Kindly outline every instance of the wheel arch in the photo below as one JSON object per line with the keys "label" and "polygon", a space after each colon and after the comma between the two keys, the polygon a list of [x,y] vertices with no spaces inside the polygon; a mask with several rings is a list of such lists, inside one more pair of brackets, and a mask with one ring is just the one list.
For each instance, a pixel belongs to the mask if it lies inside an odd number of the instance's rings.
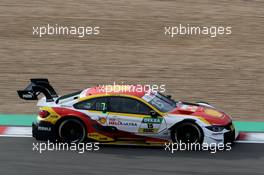
{"label": "wheel arch", "polygon": [[67,115],[63,117],[62,117],[56,121],[55,126],[55,128],[56,132],[57,132],[60,125],[63,121],[71,119],[75,119],[79,121],[84,125],[86,133],[87,133],[87,126],[83,120],[84,119],[80,119],[82,118],[77,116],[71,115]]}
{"label": "wheel arch", "polygon": [[204,134],[205,136],[204,131],[201,126],[197,123],[195,119],[185,119],[181,121],[177,123],[176,123],[171,127],[169,128],[170,132],[171,136],[172,135],[176,128],[180,125],[184,123],[191,123],[197,126],[199,129],[202,135],[202,143],[204,140]]}
{"label": "wheel arch", "polygon": [[176,123],[168,129],[171,130],[175,130],[173,129],[178,128],[176,127],[183,123],[190,122],[195,124],[199,126],[200,127],[196,122],[196,120],[194,119],[184,119],[181,121]]}

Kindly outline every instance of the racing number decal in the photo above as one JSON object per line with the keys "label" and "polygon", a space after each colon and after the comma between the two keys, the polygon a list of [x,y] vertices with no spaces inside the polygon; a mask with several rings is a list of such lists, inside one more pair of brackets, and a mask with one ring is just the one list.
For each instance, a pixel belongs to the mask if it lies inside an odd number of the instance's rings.
{"label": "racing number decal", "polygon": [[146,124],[148,125],[148,128],[153,128],[153,124],[151,123]]}
{"label": "racing number decal", "polygon": [[153,133],[157,133],[159,131],[161,124],[163,120],[163,118],[161,117],[154,118],[150,117],[144,117],[139,128],[138,132],[141,133],[148,133],[152,134]]}
{"label": "racing number decal", "polygon": [[106,103],[102,102],[101,104],[102,106],[102,110],[106,110],[107,108],[106,107]]}

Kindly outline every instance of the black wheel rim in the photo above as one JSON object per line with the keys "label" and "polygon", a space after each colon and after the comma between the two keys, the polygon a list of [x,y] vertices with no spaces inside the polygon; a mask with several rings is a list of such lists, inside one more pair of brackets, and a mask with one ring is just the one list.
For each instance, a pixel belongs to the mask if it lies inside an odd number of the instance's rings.
{"label": "black wheel rim", "polygon": [[78,142],[82,140],[84,135],[84,131],[82,125],[80,123],[73,121],[69,121],[64,123],[63,124],[60,129],[60,136],[63,141],[68,142]]}
{"label": "black wheel rim", "polygon": [[175,132],[176,139],[178,142],[187,143],[198,143],[200,139],[201,136],[200,132],[197,127],[190,125],[186,125],[182,126],[178,128],[176,134]]}

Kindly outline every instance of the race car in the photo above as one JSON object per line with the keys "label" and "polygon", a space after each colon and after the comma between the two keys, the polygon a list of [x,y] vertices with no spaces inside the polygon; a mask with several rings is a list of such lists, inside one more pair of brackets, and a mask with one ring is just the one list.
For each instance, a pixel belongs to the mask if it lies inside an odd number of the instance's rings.
{"label": "race car", "polygon": [[37,121],[32,124],[32,128],[33,136],[38,140],[55,140],[63,142],[73,142],[78,143],[88,140],[108,144],[137,144],[150,145],[163,144],[168,142],[195,143],[201,144],[206,143],[232,143],[235,139],[235,130],[230,117],[225,113],[216,109],[207,103],[202,102],[194,103],[173,100],[170,96],[152,90],[144,85],[114,85],[96,86],[62,96],[58,96],[56,92],[47,79],[31,79],[31,83],[23,90],[17,90],[19,97],[26,100],[37,100],[40,94],[45,95],[36,103],[40,108]]}

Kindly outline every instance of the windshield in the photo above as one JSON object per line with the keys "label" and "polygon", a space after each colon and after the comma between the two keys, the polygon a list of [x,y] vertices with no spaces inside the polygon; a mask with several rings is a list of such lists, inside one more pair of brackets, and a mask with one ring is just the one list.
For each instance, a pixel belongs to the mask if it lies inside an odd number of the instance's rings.
{"label": "windshield", "polygon": [[145,100],[156,108],[162,112],[166,112],[170,111],[175,108],[177,103],[173,100],[166,96],[160,93],[151,93],[149,94],[145,94],[143,98]]}

